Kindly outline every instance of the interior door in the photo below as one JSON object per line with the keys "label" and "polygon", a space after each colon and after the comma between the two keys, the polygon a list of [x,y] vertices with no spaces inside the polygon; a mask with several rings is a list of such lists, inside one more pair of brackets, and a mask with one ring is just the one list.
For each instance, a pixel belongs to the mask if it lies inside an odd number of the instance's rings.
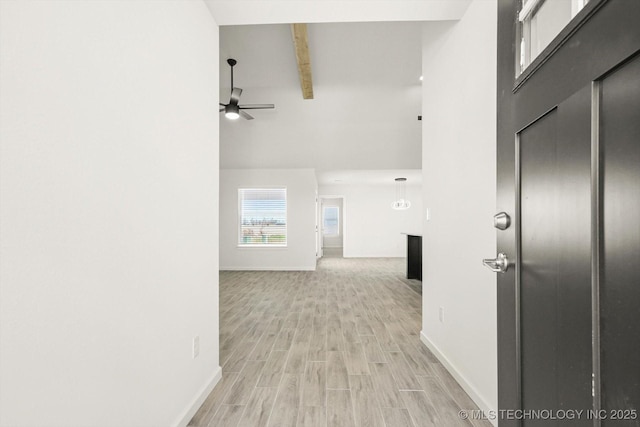
{"label": "interior door", "polygon": [[[497,221],[498,251],[506,255],[508,261],[503,266],[498,258],[491,265],[506,272],[498,273],[498,408],[525,412],[499,412],[499,426],[573,425],[580,426],[640,426],[640,245],[640,1],[618,0],[591,0],[523,73],[516,77],[516,65],[521,56],[519,40],[522,27],[516,22],[522,5],[517,1],[503,0],[498,3],[498,208],[512,220],[508,222]],[[571,418],[557,419],[570,412]]]}
{"label": "interior door", "polygon": [[323,225],[322,216],[322,200],[316,192],[316,230],[315,228],[316,236],[316,258],[318,259],[323,257],[323,234],[322,223]]}

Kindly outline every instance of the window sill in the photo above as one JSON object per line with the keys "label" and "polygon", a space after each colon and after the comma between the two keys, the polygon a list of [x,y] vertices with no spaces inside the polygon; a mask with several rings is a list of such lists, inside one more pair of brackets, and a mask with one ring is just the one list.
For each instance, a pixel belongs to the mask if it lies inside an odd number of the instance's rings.
{"label": "window sill", "polygon": [[238,244],[237,247],[239,249],[251,249],[249,250],[258,249],[280,249],[280,250],[288,248],[286,244],[282,245],[275,245],[247,244]]}

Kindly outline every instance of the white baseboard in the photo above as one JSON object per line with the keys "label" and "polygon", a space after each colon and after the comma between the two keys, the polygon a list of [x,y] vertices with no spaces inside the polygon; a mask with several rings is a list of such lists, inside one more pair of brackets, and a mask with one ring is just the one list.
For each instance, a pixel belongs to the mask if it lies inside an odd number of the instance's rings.
{"label": "white baseboard", "polygon": [[240,266],[234,267],[228,266],[224,266],[219,267],[219,271],[314,271],[317,269],[315,264],[312,266],[306,266],[286,267],[288,266],[280,267],[254,267]]}
{"label": "white baseboard", "polygon": [[[493,413],[496,409],[489,406],[485,400],[481,396],[473,385],[468,382],[465,377],[461,374],[447,357],[439,350],[437,346],[430,341],[425,334],[421,330],[420,335],[421,341],[426,345],[464,390],[485,414]],[[497,426],[497,419],[489,420],[494,426]],[[464,409],[471,409],[469,408],[461,408]]]}
{"label": "white baseboard", "polygon": [[192,403],[185,410],[176,423],[172,424],[176,427],[186,427],[197,411],[220,380],[222,377],[222,370],[220,365],[215,371],[212,377],[205,385],[201,391],[194,399]]}

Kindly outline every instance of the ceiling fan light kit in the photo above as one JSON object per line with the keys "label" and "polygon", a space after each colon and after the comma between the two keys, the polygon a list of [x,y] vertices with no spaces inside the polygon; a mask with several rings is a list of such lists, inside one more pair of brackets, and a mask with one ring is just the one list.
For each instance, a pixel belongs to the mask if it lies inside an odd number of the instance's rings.
{"label": "ceiling fan light kit", "polygon": [[231,92],[229,104],[219,103],[220,107],[219,111],[225,113],[225,117],[232,120],[235,120],[241,117],[248,120],[252,120],[255,118],[243,110],[248,109],[271,109],[275,108],[274,104],[261,104],[239,105],[239,100],[243,90],[240,88],[234,87],[234,82],[233,69],[237,62],[234,58],[228,58],[227,62],[231,69]]}
{"label": "ceiling fan light kit", "polygon": [[237,105],[230,104],[225,107],[225,117],[229,119],[234,120],[238,119],[240,117],[238,104]]}

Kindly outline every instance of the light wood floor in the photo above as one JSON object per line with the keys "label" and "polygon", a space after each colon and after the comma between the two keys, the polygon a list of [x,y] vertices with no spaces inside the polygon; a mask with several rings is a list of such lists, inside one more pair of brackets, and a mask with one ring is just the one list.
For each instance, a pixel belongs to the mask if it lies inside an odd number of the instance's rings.
{"label": "light wood floor", "polygon": [[[405,259],[348,259],[327,257],[321,260],[316,272],[220,272],[220,359],[224,376],[191,421],[190,426],[230,427],[275,426],[306,426],[310,427],[359,426],[373,427],[470,426],[471,422],[458,418],[459,409],[477,409],[472,401],[420,340],[421,320],[421,296],[403,282]],[[473,421],[477,427],[491,425]]]}

